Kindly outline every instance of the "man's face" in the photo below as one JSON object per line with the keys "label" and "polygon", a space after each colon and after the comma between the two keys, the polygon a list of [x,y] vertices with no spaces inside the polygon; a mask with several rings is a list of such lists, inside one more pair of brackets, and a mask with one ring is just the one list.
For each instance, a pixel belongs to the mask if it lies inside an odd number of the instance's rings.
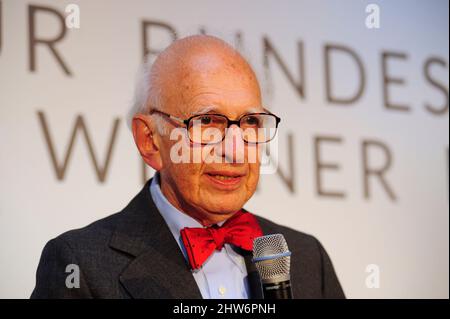
{"label": "man's face", "polygon": [[[162,184],[162,191],[171,203],[180,210],[189,211],[199,220],[211,221],[218,220],[242,208],[255,191],[258,182],[260,163],[256,155],[256,161],[248,156],[250,152],[258,151],[258,146],[243,143],[239,129],[233,125],[231,131],[228,130],[224,141],[211,150],[208,155],[216,161],[208,164],[204,159],[196,163],[191,160],[189,163],[175,163],[171,157],[171,148],[180,141],[170,139],[169,135],[161,137],[160,153],[163,165],[160,171]],[[262,107],[259,87],[253,73],[247,68],[226,56],[199,56],[193,57],[181,80],[169,81],[166,86],[168,91],[164,100],[165,106],[164,111],[172,115],[185,119],[194,114],[204,113],[206,107],[210,113],[222,114],[233,120],[238,119],[242,114],[265,111]],[[177,128],[163,117],[166,126],[170,129]],[[242,157],[244,162],[237,163],[236,158]],[[191,153],[198,147],[191,144]]]}

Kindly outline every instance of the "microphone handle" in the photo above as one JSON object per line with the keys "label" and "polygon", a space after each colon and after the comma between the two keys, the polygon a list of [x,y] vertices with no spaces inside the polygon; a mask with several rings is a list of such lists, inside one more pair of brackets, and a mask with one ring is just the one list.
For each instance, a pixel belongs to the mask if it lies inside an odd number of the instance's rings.
{"label": "microphone handle", "polygon": [[262,284],[264,299],[293,299],[293,293],[292,295],[291,285],[289,280],[285,281],[272,283],[264,283]]}

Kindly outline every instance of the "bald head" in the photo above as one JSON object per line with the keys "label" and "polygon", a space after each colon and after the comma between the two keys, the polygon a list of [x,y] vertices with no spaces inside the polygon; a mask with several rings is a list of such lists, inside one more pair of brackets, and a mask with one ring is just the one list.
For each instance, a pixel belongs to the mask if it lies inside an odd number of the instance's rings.
{"label": "bald head", "polygon": [[149,75],[151,86],[147,108],[157,108],[181,116],[185,116],[195,112],[198,105],[207,102],[202,100],[202,95],[206,98],[217,93],[221,95],[225,94],[232,99],[228,101],[222,99],[217,107],[232,107],[237,104],[251,103],[253,107],[259,106],[261,97],[259,85],[256,76],[248,62],[232,47],[218,38],[206,35],[195,35],[175,41],[159,55],[153,64]]}

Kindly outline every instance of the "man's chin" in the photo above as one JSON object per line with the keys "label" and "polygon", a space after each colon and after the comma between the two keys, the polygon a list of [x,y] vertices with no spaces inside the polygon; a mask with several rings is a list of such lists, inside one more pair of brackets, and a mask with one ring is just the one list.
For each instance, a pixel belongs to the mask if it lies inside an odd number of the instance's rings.
{"label": "man's chin", "polygon": [[241,189],[235,191],[225,192],[213,190],[209,191],[205,194],[204,200],[205,206],[211,209],[207,210],[222,213],[228,213],[235,212],[238,210],[240,210],[247,200],[246,193]]}
{"label": "man's chin", "polygon": [[225,217],[223,218],[231,217],[227,215],[231,215],[238,211],[242,208],[243,204],[244,203],[241,204],[235,201],[236,202],[228,203],[219,202],[217,203],[210,203],[206,208],[211,214],[218,218]]}

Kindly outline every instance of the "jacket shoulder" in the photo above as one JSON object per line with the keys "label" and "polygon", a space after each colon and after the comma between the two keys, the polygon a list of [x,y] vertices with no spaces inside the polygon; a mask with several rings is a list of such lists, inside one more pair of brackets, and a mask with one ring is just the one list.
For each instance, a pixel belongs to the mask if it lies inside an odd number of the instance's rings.
{"label": "jacket shoulder", "polygon": [[[118,298],[120,290],[114,276],[128,260],[125,256],[115,255],[108,247],[112,232],[117,224],[122,218],[120,213],[115,214],[99,220],[85,227],[68,231],[48,241],[43,249],[36,274],[36,285],[30,298],[93,298],[97,296],[102,296],[110,298]],[[74,267],[78,280],[78,289],[71,289],[67,286],[68,266]],[[108,265],[108,269],[103,266]]]}
{"label": "jacket shoulder", "polygon": [[84,227],[67,231],[52,239],[52,241],[62,241],[72,249],[76,250],[79,248],[85,249],[89,247],[93,248],[102,245],[107,245],[110,239],[112,233],[115,229],[117,224],[121,221],[122,217],[121,211],[96,221]]}

